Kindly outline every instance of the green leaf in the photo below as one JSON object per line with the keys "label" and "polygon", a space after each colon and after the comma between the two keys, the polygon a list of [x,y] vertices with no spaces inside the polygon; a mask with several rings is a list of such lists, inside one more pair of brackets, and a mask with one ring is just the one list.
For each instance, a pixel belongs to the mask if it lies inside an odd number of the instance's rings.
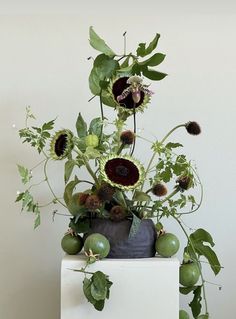
{"label": "green leaf", "polygon": [[28,206],[33,202],[33,198],[31,194],[30,194],[28,190],[26,191],[25,192],[22,198],[22,210]]}
{"label": "green leaf", "polygon": [[65,188],[64,195],[64,200],[67,206],[69,205],[70,199],[71,201],[73,191],[76,185],[80,182],[77,177],[76,175],[75,178],[75,179],[67,184]]}
{"label": "green leaf", "polygon": [[212,270],[216,276],[220,271],[221,269],[221,267],[220,263],[216,254],[212,249],[211,247],[204,245],[200,242],[196,242],[198,243],[194,243],[194,247],[196,251],[199,255],[203,255],[208,261]]}
{"label": "green leaf", "polygon": [[73,160],[68,160],[65,164],[64,172],[64,176],[65,184],[69,181],[71,175],[74,167],[75,165],[75,161]]}
{"label": "green leaf", "polygon": [[155,53],[153,56],[146,60],[138,63],[140,64],[138,65],[147,66],[156,66],[163,62],[163,61],[165,58],[165,54],[159,53]]}
{"label": "green leaf", "polygon": [[149,202],[151,199],[151,197],[147,194],[144,192],[136,190],[135,192],[132,200],[135,201],[139,201],[143,202],[141,201]]}
{"label": "green leaf", "polygon": [[100,81],[104,80],[104,79],[99,72],[99,68],[93,67],[90,73],[89,78],[89,87],[92,93],[92,94],[96,95],[100,95],[101,89],[100,85]]}
{"label": "green leaf", "polygon": [[80,112],[79,114],[76,122],[76,126],[78,137],[80,137],[81,138],[86,136],[87,134],[87,125],[85,121],[84,121],[82,116]]}
{"label": "green leaf", "polygon": [[25,184],[28,182],[29,182],[32,177],[32,176],[27,168],[24,167],[20,165],[17,165],[19,173],[21,177],[22,183]]}
{"label": "green leaf", "polygon": [[171,142],[167,143],[165,147],[169,149],[178,148],[179,147],[183,147],[183,145],[179,143],[174,143]]}
{"label": "green leaf", "polygon": [[200,314],[202,306],[201,305],[201,299],[202,301],[201,292],[201,288],[203,287],[199,286],[193,291],[194,297],[190,304],[189,305],[191,308],[194,319],[195,318]]}
{"label": "green leaf", "polygon": [[41,221],[39,212],[36,216],[34,223],[34,229],[35,229],[40,225]]}
{"label": "green leaf", "polygon": [[213,247],[215,245],[213,241],[212,237],[206,230],[199,228],[201,229],[198,229],[190,235],[190,239],[194,241],[195,242],[207,242]]}
{"label": "green leaf", "polygon": [[153,69],[145,68],[146,69],[142,69],[142,72],[144,76],[152,80],[159,81],[165,78],[167,75],[166,73],[162,73],[154,70]]}
{"label": "green leaf", "polygon": [[193,286],[191,287],[179,287],[179,289],[180,293],[186,295],[198,288],[200,286]]}
{"label": "green leaf", "polygon": [[23,199],[24,195],[24,192],[23,192],[19,194],[16,199],[15,202],[17,202]]}
{"label": "green leaf", "polygon": [[94,299],[99,300],[103,300],[106,298],[107,292],[107,285],[106,276],[103,272],[99,271],[98,271],[94,273],[92,277],[91,293]]}
{"label": "green leaf", "polygon": [[114,56],[116,55],[110,47],[108,46],[107,45],[103,39],[99,37],[93,29],[92,25],[89,30],[89,41],[91,46],[95,49],[109,56]]}
{"label": "green leaf", "polygon": [[102,129],[103,122],[99,116],[98,118],[94,118],[90,123],[89,130],[89,134],[93,134],[99,136],[100,136]]}
{"label": "green leaf", "polygon": [[98,68],[100,74],[100,78],[102,79],[107,78],[111,78],[114,73],[115,70],[119,69],[119,63],[115,60],[104,54],[100,54],[102,55],[98,55],[94,61],[94,68]]}
{"label": "green leaf", "polygon": [[154,38],[149,44],[147,48],[146,47],[146,43],[139,43],[139,45],[136,51],[138,56],[144,57],[145,56],[149,54],[156,48],[158,41],[160,37],[160,34],[156,34]]}
{"label": "green leaf", "polygon": [[99,311],[102,311],[104,307],[105,303],[105,300],[101,300],[97,301],[94,305],[95,309]]}
{"label": "green leaf", "polygon": [[93,297],[91,293],[91,286],[92,282],[91,279],[87,279],[86,276],[83,281],[83,290],[84,294],[88,301],[94,305],[95,305],[96,301]]}
{"label": "green leaf", "polygon": [[127,56],[125,60],[123,62],[120,67],[123,68],[125,68],[129,66],[129,62],[130,56]]}
{"label": "green leaf", "polygon": [[137,232],[139,228],[141,223],[141,219],[140,219],[134,214],[133,213],[133,217],[131,226],[129,234],[129,239],[133,237],[134,237]]}
{"label": "green leaf", "polygon": [[43,131],[52,130],[54,126],[55,121],[57,119],[52,120],[48,122],[43,124],[42,129]]}
{"label": "green leaf", "polygon": [[76,218],[72,218],[69,224],[69,227],[78,234],[83,233],[85,233],[89,231],[90,227],[90,223],[88,219],[89,218],[83,218],[79,217],[75,223]]}
{"label": "green leaf", "polygon": [[102,93],[102,103],[108,106],[112,107],[116,107],[116,104],[113,98],[110,93],[107,93],[109,92],[103,90]]}
{"label": "green leaf", "polygon": [[137,65],[137,63],[132,63],[132,64],[125,67],[121,67],[121,68],[117,70],[117,73],[126,74],[131,74],[133,69],[134,65]]}

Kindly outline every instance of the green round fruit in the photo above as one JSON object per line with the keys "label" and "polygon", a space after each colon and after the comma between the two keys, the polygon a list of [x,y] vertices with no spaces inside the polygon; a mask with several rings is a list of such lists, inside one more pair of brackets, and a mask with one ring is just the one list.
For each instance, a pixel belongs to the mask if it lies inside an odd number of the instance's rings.
{"label": "green round fruit", "polygon": [[179,274],[180,284],[186,287],[190,287],[196,284],[199,279],[200,275],[200,272],[197,264],[193,262],[191,263],[182,264],[180,267],[179,272]]}
{"label": "green round fruit", "polygon": [[105,257],[109,254],[110,248],[110,244],[107,238],[101,234],[97,233],[96,233],[89,235],[86,239],[84,243],[84,249],[86,253],[89,253],[90,251],[91,250],[93,254],[98,254],[100,258],[104,258]]}
{"label": "green round fruit", "polygon": [[178,239],[174,234],[170,233],[165,233],[162,235],[160,235],[156,242],[155,246],[157,253],[163,257],[170,257],[177,253],[177,252],[179,249],[180,244]]}
{"label": "green round fruit", "polygon": [[190,319],[189,314],[184,310],[180,310],[179,313],[179,319]]}
{"label": "green round fruit", "polygon": [[98,136],[94,134],[89,134],[91,135],[87,135],[85,138],[85,143],[87,147],[97,148],[96,147],[98,146],[99,142]]}
{"label": "green round fruit", "polygon": [[78,254],[81,250],[83,246],[83,241],[81,237],[79,235],[75,236],[76,235],[72,236],[71,234],[67,234],[62,238],[61,242],[61,246],[62,248],[67,254],[72,255]]}

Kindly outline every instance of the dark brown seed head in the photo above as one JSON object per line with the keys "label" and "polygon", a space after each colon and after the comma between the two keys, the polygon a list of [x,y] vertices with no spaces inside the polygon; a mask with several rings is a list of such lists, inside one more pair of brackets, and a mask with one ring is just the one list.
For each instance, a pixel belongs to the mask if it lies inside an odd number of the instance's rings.
{"label": "dark brown seed head", "polygon": [[127,131],[123,131],[120,136],[120,139],[122,143],[126,145],[130,145],[133,144],[135,138],[135,134],[131,131],[129,130],[125,130]]}
{"label": "dark brown seed head", "polygon": [[99,208],[100,208],[101,204],[101,202],[98,196],[96,195],[89,195],[86,200],[85,202],[85,206],[88,210],[93,211],[94,211]]}
{"label": "dark brown seed head", "polygon": [[187,176],[182,176],[178,178],[176,182],[177,182],[181,190],[188,190],[192,185],[192,181],[191,177]]}
{"label": "dark brown seed head", "polygon": [[78,196],[78,201],[79,205],[84,205],[86,201],[87,197],[88,199],[89,194],[85,193],[79,193]]}
{"label": "dark brown seed head", "polygon": [[124,219],[125,217],[125,212],[124,208],[118,205],[115,206],[114,205],[110,211],[110,218],[111,220],[116,222]]}
{"label": "dark brown seed head", "polygon": [[104,183],[104,185],[103,183],[99,189],[98,188],[97,195],[101,201],[110,201],[112,198],[115,192],[115,188],[108,184],[109,183]]}
{"label": "dark brown seed head", "polygon": [[192,135],[199,135],[201,133],[201,129],[199,124],[198,123],[194,121],[191,121],[185,124],[187,125],[185,126],[188,133]]}
{"label": "dark brown seed head", "polygon": [[154,185],[152,191],[154,195],[159,196],[159,197],[164,196],[166,195],[168,191],[166,185],[165,185],[161,183],[156,183],[158,184]]}

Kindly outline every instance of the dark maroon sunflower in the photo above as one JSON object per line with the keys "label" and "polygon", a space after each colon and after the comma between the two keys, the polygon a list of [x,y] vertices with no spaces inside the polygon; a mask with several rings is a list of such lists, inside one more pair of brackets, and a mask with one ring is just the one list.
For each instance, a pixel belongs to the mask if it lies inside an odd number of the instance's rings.
{"label": "dark maroon sunflower", "polygon": [[102,158],[100,161],[100,171],[102,180],[108,183],[114,187],[125,190],[130,190],[135,188],[143,181],[144,177],[144,169],[142,165],[136,160],[131,157],[126,155],[127,156],[110,156],[107,158]]}

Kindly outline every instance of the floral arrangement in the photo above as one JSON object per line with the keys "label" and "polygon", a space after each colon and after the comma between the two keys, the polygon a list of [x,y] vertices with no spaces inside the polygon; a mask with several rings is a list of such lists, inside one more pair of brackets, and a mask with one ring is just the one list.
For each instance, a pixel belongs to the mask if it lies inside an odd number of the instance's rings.
{"label": "floral arrangement", "polygon": [[[86,266],[78,271],[84,273],[83,289],[86,297],[97,310],[103,310],[105,299],[109,298],[111,283],[109,276],[99,271],[94,273],[87,270],[90,264],[109,255],[111,244],[104,234],[90,232],[91,222],[94,218],[110,221],[114,226],[125,220],[130,222],[129,239],[136,235],[143,220],[152,220],[155,225],[155,253],[163,257],[170,257],[178,252],[180,244],[176,235],[166,232],[163,225],[166,218],[172,218],[179,226],[186,236],[186,245],[183,249],[183,261],[180,267],[180,293],[194,295],[190,305],[193,318],[209,319],[205,287],[206,282],[203,276],[202,265],[202,257],[209,265],[216,276],[222,268],[213,249],[214,243],[210,234],[201,228],[189,233],[181,219],[186,215],[195,213],[201,207],[203,188],[195,167],[180,151],[183,145],[169,140],[172,133],[179,129],[184,129],[191,135],[201,134],[201,128],[197,122],[191,121],[176,126],[160,139],[152,141],[148,140],[137,133],[136,113],[145,111],[154,93],[149,87],[149,81],[160,81],[168,75],[155,69],[165,58],[164,54],[155,51],[160,37],[158,33],[149,44],[139,43],[136,53],[126,53],[126,33],[124,33],[124,54],[116,54],[95,32],[91,26],[90,31],[90,45],[101,53],[94,60],[89,79],[89,86],[94,98],[98,97],[101,115],[93,119],[88,125],[79,112],[74,132],[68,128],[51,133],[55,124],[55,120],[48,121],[41,126],[29,126],[29,120],[36,119],[28,106],[26,110],[26,127],[19,130],[20,138],[38,151],[43,160],[30,169],[18,164],[18,168],[23,184],[30,185],[23,192],[19,192],[16,201],[22,203],[22,210],[32,212],[35,216],[34,228],[40,225],[40,208],[52,205],[62,205],[69,213],[64,215],[53,208],[53,217],[57,214],[69,216],[69,230],[64,236],[61,243],[63,249],[69,254],[77,254],[83,247],[87,258]],[[65,161],[63,197],[55,194],[48,176],[48,162]],[[38,202],[31,193],[31,189],[42,183],[47,184],[52,195],[51,201],[45,205]],[[153,154],[148,163],[144,164],[139,161],[135,153],[135,145],[140,142],[149,144]],[[43,167],[43,180],[32,184],[32,171]],[[104,105],[114,108],[117,117],[113,120],[107,119],[104,114]],[[89,177],[86,181],[78,178],[81,169],[85,169]],[[199,200],[190,192],[194,187],[199,189]],[[190,318],[189,314],[184,310],[180,310],[180,318]],[[133,118],[133,127],[127,127],[127,118]],[[109,131],[109,126],[113,128],[112,132]],[[83,239],[81,234],[85,234]]]}

